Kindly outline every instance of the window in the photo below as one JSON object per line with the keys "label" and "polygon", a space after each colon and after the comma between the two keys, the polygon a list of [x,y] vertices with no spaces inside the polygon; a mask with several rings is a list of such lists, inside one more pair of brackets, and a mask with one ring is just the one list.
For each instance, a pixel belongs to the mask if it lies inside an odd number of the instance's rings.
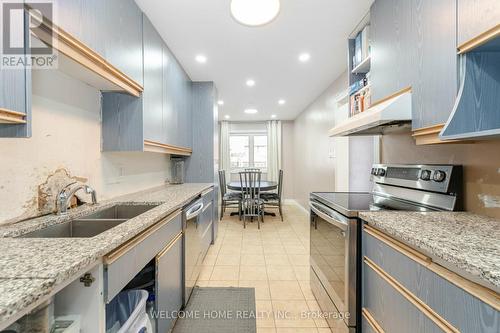
{"label": "window", "polygon": [[229,142],[231,170],[253,167],[264,169],[267,169],[267,135],[257,134],[231,134]]}

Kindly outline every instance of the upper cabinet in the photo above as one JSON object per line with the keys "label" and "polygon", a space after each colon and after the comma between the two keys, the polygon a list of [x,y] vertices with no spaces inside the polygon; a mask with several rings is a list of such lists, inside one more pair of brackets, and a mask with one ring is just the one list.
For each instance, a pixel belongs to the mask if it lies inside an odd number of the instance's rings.
{"label": "upper cabinet", "polygon": [[456,0],[435,0],[431,1],[415,0],[376,0],[371,9],[371,46],[372,50],[371,63],[372,100],[376,101],[407,88],[411,88],[412,100],[412,127],[417,144],[436,143],[440,141],[437,136],[449,116],[453,107],[457,91],[456,19]]}
{"label": "upper cabinet", "polygon": [[490,29],[500,24],[500,5],[498,0],[458,0],[458,45],[461,45]]}
{"label": "upper cabinet", "polygon": [[137,98],[121,93],[103,93],[102,113],[103,117],[103,151],[146,151],[172,154],[177,155],[190,155],[192,138],[191,123],[191,81],[185,72],[166,45],[145,14],[143,20],[144,78],[144,90],[142,96]]}
{"label": "upper cabinet", "polygon": [[[0,137],[27,137],[31,136],[31,69],[28,67],[14,68],[2,68],[0,71],[0,84],[1,88],[0,95]],[[28,46],[27,42],[28,34],[28,30],[24,28],[27,26],[27,15],[23,17],[19,17],[17,22],[11,22],[19,31],[24,32],[15,37],[22,39],[18,42],[24,46],[25,53]]]}

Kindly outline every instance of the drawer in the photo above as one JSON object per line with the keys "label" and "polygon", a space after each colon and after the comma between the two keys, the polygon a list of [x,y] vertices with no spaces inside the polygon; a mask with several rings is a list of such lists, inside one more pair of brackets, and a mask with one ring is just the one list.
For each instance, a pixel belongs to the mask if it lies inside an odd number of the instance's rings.
{"label": "drawer", "polygon": [[182,231],[182,221],[180,211],[177,211],[130,240],[104,257],[105,271],[104,287],[106,303],[109,303],[147,263],[153,259],[170,241]]}
{"label": "drawer", "polygon": [[363,308],[371,314],[377,321],[383,331],[389,333],[414,333],[418,333],[422,332],[431,333],[451,332],[442,329],[416,306],[406,298],[391,284],[384,279],[377,271],[370,266],[365,261],[363,264],[363,293],[362,300]]}
{"label": "drawer", "polygon": [[213,218],[213,209],[212,200],[204,205],[203,211],[200,215],[198,225],[198,233],[199,231],[201,238],[205,237],[206,233],[210,232],[211,234],[211,226]]}
{"label": "drawer", "polygon": [[429,269],[429,265],[438,266],[429,258],[417,252],[410,248],[406,248],[398,242],[383,234],[379,231],[370,227],[365,227],[363,231],[363,241],[362,245],[364,256],[368,258],[434,311],[445,320],[462,332],[498,332],[500,324],[500,312],[491,306]]}
{"label": "drawer", "polygon": [[208,203],[212,202],[214,193],[214,189],[212,188],[206,190],[201,194],[203,201],[203,202],[205,206],[209,204]]}

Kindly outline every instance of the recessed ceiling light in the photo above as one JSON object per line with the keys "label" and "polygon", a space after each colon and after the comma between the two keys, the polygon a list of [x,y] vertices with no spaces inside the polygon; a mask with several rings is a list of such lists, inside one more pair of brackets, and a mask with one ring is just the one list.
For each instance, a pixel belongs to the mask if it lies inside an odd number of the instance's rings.
{"label": "recessed ceiling light", "polygon": [[270,118],[274,118],[278,117],[274,114],[270,116],[272,117]]}
{"label": "recessed ceiling light", "polygon": [[283,99],[280,99],[278,102],[279,105],[283,105],[287,102]]}
{"label": "recessed ceiling light", "polygon": [[258,110],[256,109],[251,108],[249,109],[245,109],[244,112],[248,114],[254,114],[258,112]]}
{"label": "recessed ceiling light", "polygon": [[207,61],[207,57],[204,55],[200,55],[202,54],[198,55],[195,58],[195,60],[199,63],[206,63]]}
{"label": "recessed ceiling light", "polygon": [[300,54],[298,59],[299,59],[300,62],[306,62],[310,60],[310,54],[308,53],[303,53],[301,54]]}
{"label": "recessed ceiling light", "polygon": [[256,86],[255,85],[255,81],[253,79],[249,79],[246,81],[246,85],[250,87]]}
{"label": "recessed ceiling light", "polygon": [[231,0],[231,13],[234,19],[241,24],[249,26],[260,26],[268,23],[277,17],[280,11],[280,0]]}
{"label": "recessed ceiling light", "polygon": [[224,118],[226,119],[230,119],[230,116],[229,115],[225,115]]}
{"label": "recessed ceiling light", "polygon": [[220,104],[221,106],[224,105],[224,101],[223,100],[220,100],[217,102],[219,106]]}

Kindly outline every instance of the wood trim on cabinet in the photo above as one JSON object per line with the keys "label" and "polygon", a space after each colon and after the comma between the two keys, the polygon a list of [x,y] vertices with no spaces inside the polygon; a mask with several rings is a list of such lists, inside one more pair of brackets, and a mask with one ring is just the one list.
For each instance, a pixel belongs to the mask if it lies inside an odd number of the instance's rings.
{"label": "wood trim on cabinet", "polygon": [[0,124],[25,124],[26,122],[25,118],[26,114],[21,112],[13,111],[8,109],[0,108]]}
{"label": "wood trim on cabinet", "polygon": [[189,156],[193,153],[191,148],[181,147],[165,144],[153,141],[148,140],[144,140],[144,151],[147,152],[163,153],[167,154],[178,155]]}
{"label": "wood trim on cabinet", "polygon": [[386,102],[386,101],[394,98],[405,93],[413,91],[411,87],[406,87],[392,94],[381,99],[376,101],[370,105],[370,109],[371,108],[379,104]]}
{"label": "wood trim on cabinet", "polygon": [[460,333],[460,331],[449,323],[438,314],[431,308],[407,289],[391,276],[372,261],[365,256],[363,259],[364,263],[369,267],[391,286],[393,288],[401,294],[406,300],[412,304],[421,312],[427,317],[431,320],[441,329],[445,332],[450,333]]}
{"label": "wood trim on cabinet", "polygon": [[498,311],[500,311],[500,295],[489,289],[476,283],[466,279],[444,267],[432,261],[431,258],[417,251],[405,244],[393,238],[386,235],[380,231],[368,225],[364,225],[363,229],[366,233],[387,245],[396,251],[406,256],[414,261],[430,270],[442,278],[487,304]]}
{"label": "wood trim on cabinet", "polygon": [[111,264],[125,254],[130,250],[162,227],[167,224],[173,220],[179,215],[181,211],[177,210],[169,215],[164,219],[145,230],[144,231],[104,256],[103,261],[107,265]]}
{"label": "wood trim on cabinet", "polygon": [[486,31],[467,41],[458,46],[458,54],[462,54],[470,51],[478,47],[495,38],[500,36],[500,24],[497,24],[496,26]]}
{"label": "wood trim on cabinet", "polygon": [[380,333],[386,333],[371,314],[366,308],[362,308],[362,314],[365,319],[375,332]]}
{"label": "wood trim on cabinet", "polygon": [[469,143],[474,143],[473,141],[451,140],[441,140],[439,137],[440,132],[441,132],[445,125],[444,122],[443,124],[439,124],[421,128],[414,130],[412,135],[416,141],[416,145],[421,145],[444,144]]}
{"label": "wood trim on cabinet", "polygon": [[182,231],[178,233],[174,238],[164,249],[160,251],[156,257],[156,262],[175,245],[175,244],[183,235]]}
{"label": "wood trim on cabinet", "polygon": [[143,90],[141,85],[116,68],[93,50],[88,47],[83,43],[48,20],[44,18],[44,22],[37,28],[36,35],[32,30],[32,34],[39,38],[45,43],[86,68],[122,89],[126,92],[134,96],[139,97]]}

